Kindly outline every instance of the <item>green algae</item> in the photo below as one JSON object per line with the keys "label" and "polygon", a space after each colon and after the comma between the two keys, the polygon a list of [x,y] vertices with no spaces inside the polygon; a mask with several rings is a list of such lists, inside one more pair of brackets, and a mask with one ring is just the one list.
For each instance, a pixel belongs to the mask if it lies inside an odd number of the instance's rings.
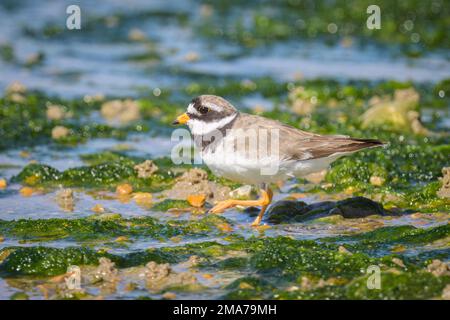
{"label": "green algae", "polygon": [[61,172],[54,168],[46,165],[32,163],[23,168],[17,176],[15,180],[19,181],[33,185],[40,183],[56,181],[61,180],[62,176]]}
{"label": "green algae", "polygon": [[[334,185],[329,191],[341,191],[351,187],[356,194],[363,195],[383,194],[387,195],[392,194],[391,200],[385,200],[385,202],[401,208],[425,211],[450,211],[450,204],[448,200],[438,197],[437,192],[442,184],[439,180],[442,168],[448,166],[448,157],[450,150],[448,145],[398,145],[384,149],[362,152],[340,159],[333,164],[327,174],[325,179]],[[371,177],[378,177],[384,180],[383,186],[374,186],[371,182]]]}
{"label": "green algae", "polygon": [[14,47],[9,44],[5,43],[7,44],[1,44],[0,47],[0,58],[4,61],[10,63],[15,61],[15,56]]}
{"label": "green algae", "polygon": [[[159,10],[139,10],[131,12],[123,12],[121,11],[113,12],[107,15],[102,15],[90,14],[86,17],[86,21],[83,25],[83,29],[86,33],[86,36],[91,38],[94,37],[100,41],[105,42],[120,42],[129,40],[129,30],[135,27],[141,27],[139,23],[148,19],[155,20],[161,20],[167,22],[173,22],[179,24],[184,24],[189,16],[184,12],[179,12],[172,10],[157,9]],[[49,22],[43,26],[36,28],[25,26],[23,31],[27,36],[42,40],[48,39],[57,40],[67,40],[79,37],[79,35],[75,34],[66,28],[62,28],[58,23]]]}
{"label": "green algae", "polygon": [[[243,8],[241,2],[237,5],[237,1],[221,1],[220,5],[214,3],[215,10],[213,15],[202,20],[198,27],[198,32],[204,36],[215,41],[221,41],[225,39],[234,43],[238,43],[245,48],[251,48],[270,45],[276,42],[298,39],[320,39],[329,44],[335,44],[347,40],[350,46],[355,41],[363,43],[369,38],[383,45],[396,44],[403,53],[409,56],[417,56],[427,50],[449,47],[446,40],[445,10],[442,3],[436,3],[432,6],[418,1],[409,1],[405,3],[395,3],[388,1],[380,1],[376,4],[381,8],[382,16],[382,30],[371,30],[365,27],[366,21],[369,16],[366,12],[368,7],[373,4],[369,1],[317,1],[313,3],[306,1],[285,1],[274,5],[266,1],[252,1],[245,3]],[[259,4],[258,10],[251,6],[257,3]],[[242,11],[246,13],[247,19],[243,19]]]}
{"label": "green algae", "polygon": [[166,199],[160,202],[159,202],[152,206],[152,210],[165,212],[169,210],[170,209],[184,209],[189,208],[191,207],[189,203],[185,200]]}
{"label": "green algae", "polygon": [[399,204],[403,207],[421,208],[424,211],[428,211],[433,212],[435,211],[450,212],[450,201],[447,199],[438,197],[437,194],[438,190],[441,188],[442,184],[440,181],[435,181],[421,187],[417,187],[405,192],[404,198],[404,202]]}
{"label": "green algae", "polygon": [[400,187],[412,182],[429,182],[435,180],[441,175],[441,171],[448,163],[448,156],[450,153],[450,147],[447,145],[429,146],[431,145],[407,145],[397,144],[394,146],[390,146],[384,149],[360,152],[350,157],[346,157],[336,162],[332,167],[327,176],[326,180],[344,187],[346,186],[362,184],[369,184],[371,176],[378,176],[386,179],[392,187]]}
{"label": "green algae", "polygon": [[159,263],[177,263],[186,260],[191,256],[195,254],[203,257],[212,257],[211,247],[221,246],[214,242],[203,242],[205,243],[192,244],[176,247],[153,248],[127,253],[123,255],[111,254],[104,250],[95,250],[84,247],[76,247],[56,248],[40,246],[32,247],[7,247],[0,250],[0,274],[17,277],[25,275],[42,276],[48,276],[62,274],[66,272],[68,266],[73,265],[83,266],[88,265],[98,265],[99,258],[106,257],[115,263],[118,268],[126,268],[138,266],[142,266],[151,261]]}
{"label": "green algae", "polygon": [[379,228],[375,230],[360,234],[346,236],[342,236],[334,238],[327,238],[326,241],[358,241],[361,246],[372,244],[400,244],[413,245],[429,243],[450,236],[450,225],[446,224],[441,226],[431,227],[425,229],[407,225],[401,226],[392,226]]}
{"label": "green algae", "polygon": [[269,293],[276,288],[269,282],[262,279],[258,277],[247,276],[238,279],[234,281],[225,288],[228,292],[224,295],[223,299],[234,300],[261,299],[264,299]]}
{"label": "green algae", "polygon": [[[122,127],[113,127],[109,125],[93,121],[87,122],[84,118],[94,111],[100,109],[100,102],[88,102],[78,99],[74,99],[70,100],[47,96],[39,92],[7,93],[4,97],[0,98],[0,104],[2,107],[0,110],[0,131],[2,138],[0,142],[0,150],[13,147],[30,146],[41,144],[72,145],[84,142],[93,138],[102,138],[109,137],[119,139],[123,139],[131,132],[145,132],[149,130],[145,123],[132,124]],[[70,116],[59,119],[47,119],[47,107],[50,105],[57,105],[61,107],[65,114]],[[65,126],[69,131],[69,135],[56,139],[52,139],[52,129],[57,126]]]}
{"label": "green algae", "polygon": [[[50,276],[64,273],[69,265],[97,265],[99,257],[108,257],[119,268],[142,266],[151,261],[159,263],[179,263],[187,260],[194,255],[204,260],[197,267],[208,272],[226,270],[237,272],[243,275],[224,288],[223,298],[228,299],[423,299],[439,297],[443,289],[450,281],[449,276],[437,277],[423,270],[425,258],[401,256],[405,267],[401,268],[392,260],[395,256],[388,255],[382,256],[359,252],[345,253],[337,251],[338,243],[344,240],[359,243],[363,246],[370,245],[368,238],[377,243],[392,243],[405,242],[419,244],[430,243],[443,236],[448,235],[448,228],[439,227],[421,232],[410,226],[401,226],[396,229],[388,228],[349,237],[328,238],[327,244],[315,241],[297,240],[286,237],[238,239],[225,244],[209,241],[141,250],[120,255],[91,249],[70,247],[62,249],[46,247],[6,247],[0,253],[0,272],[11,277],[18,277],[23,275],[42,276]],[[371,265],[379,266],[381,270],[381,289],[368,289],[367,284],[370,275],[364,271]],[[298,283],[303,276],[311,279],[313,286],[304,288]],[[319,284],[318,279],[328,279],[324,285]],[[287,290],[293,285],[297,285],[301,289]],[[251,272],[251,277],[244,274]],[[236,251],[241,253],[235,257]]]}
{"label": "green algae", "polygon": [[28,300],[29,298],[29,297],[26,293],[22,292],[17,292],[12,295],[11,294],[10,300]]}
{"label": "green algae", "polygon": [[381,274],[381,290],[372,290],[367,287],[367,279],[363,278],[353,282],[345,288],[345,298],[350,299],[377,299],[381,300],[390,299],[406,299],[422,299],[439,298],[445,285],[450,282],[450,277],[438,278],[429,273],[422,271],[423,272],[405,273],[400,274],[384,273]]}
{"label": "green algae", "polygon": [[222,270],[240,270],[248,268],[250,265],[249,259],[245,257],[230,257],[218,262],[215,266],[216,267]]}
{"label": "green algae", "polygon": [[116,151],[105,151],[103,152],[84,154],[79,157],[87,164],[91,166],[94,165],[98,165],[104,163],[115,162],[119,162],[123,161],[130,160],[134,161],[135,163],[142,162],[145,160],[144,158],[128,156],[124,152]]}
{"label": "green algae", "polygon": [[[392,262],[393,256],[374,257],[363,253],[354,252],[347,254],[338,252],[334,245],[321,245],[312,241],[302,241],[281,237],[267,239],[260,239],[250,255],[250,270],[257,270],[259,277],[244,277],[237,280],[227,287],[228,291],[224,297],[228,299],[248,298],[277,299],[426,299],[439,297],[443,289],[450,281],[450,276],[436,277],[422,269],[423,263],[411,258],[402,257],[406,269],[398,270],[399,266]],[[370,275],[366,273],[367,268],[374,265],[381,267],[381,289],[369,289],[367,284]],[[328,284],[320,285],[316,282],[309,287],[303,288],[299,283],[301,277],[328,279],[333,279],[333,285]],[[297,285],[301,289],[287,290],[291,285]],[[380,232],[380,239],[388,236]],[[247,268],[247,264],[243,263],[240,267]],[[367,237],[374,236],[367,232]],[[403,229],[410,230],[409,226]],[[432,237],[426,240],[433,241]]]}
{"label": "green algae", "polygon": [[374,264],[374,260],[363,254],[344,255],[330,248],[324,249],[322,245],[307,241],[298,241],[283,237],[279,237],[271,239],[266,239],[261,243],[261,247],[252,257],[251,262],[255,269],[262,272],[268,271],[279,272],[286,276],[295,278],[302,274],[312,274],[324,277],[343,277],[345,278],[354,277],[360,274],[362,268],[366,268],[369,265]]}
{"label": "green algae", "polygon": [[122,256],[110,254],[103,250],[95,250],[83,247],[69,247],[61,249],[49,247],[37,246],[35,247],[8,247],[1,250],[0,253],[8,252],[7,256],[1,261],[0,268],[0,274],[17,277],[25,275],[40,276],[51,276],[65,273],[68,267],[72,265],[82,266],[99,264],[99,258],[106,257],[117,264],[117,266],[123,268],[144,265],[150,261],[154,261],[158,263],[172,263],[179,260],[171,255],[167,254],[160,250],[148,250],[136,252],[132,252]]}
{"label": "green algae", "polygon": [[446,278],[438,278],[426,272],[405,273],[397,274],[385,272],[381,274],[381,289],[369,289],[367,284],[368,276],[363,276],[344,286],[327,286],[310,290],[298,290],[293,292],[279,291],[274,294],[271,298],[284,299],[328,299],[381,300],[392,299],[396,300],[427,299],[440,298],[443,289],[450,279]]}
{"label": "green algae", "polygon": [[170,237],[181,233],[181,231],[166,225],[158,224],[152,217],[125,219],[119,218],[104,220],[97,219],[93,218],[65,219],[60,218],[27,220],[25,219],[10,221],[0,220],[0,229],[2,234],[9,236],[26,240],[38,240],[40,239],[44,241],[69,238],[76,240],[83,240],[106,239],[121,236],[137,236],[158,238],[163,237]]}
{"label": "green algae", "polygon": [[[88,218],[64,219],[0,221],[0,233],[8,241],[27,243],[22,247],[7,247],[0,252],[0,270],[7,276],[44,276],[64,273],[69,264],[97,266],[99,257],[108,256],[120,269],[141,266],[152,260],[158,263],[182,263],[194,255],[203,258],[197,268],[214,275],[224,273],[239,276],[231,285],[204,289],[219,290],[225,299],[418,299],[439,298],[445,285],[449,283],[448,277],[435,277],[424,270],[430,259],[449,260],[448,244],[435,244],[449,238],[447,225],[422,230],[409,226],[386,227],[356,235],[305,241],[282,237],[267,239],[262,231],[258,237],[245,239],[241,234],[253,233],[240,224],[216,215],[201,216],[194,212],[165,222],[149,217],[125,219],[117,215],[94,215]],[[209,75],[172,68],[168,72],[190,82],[184,87],[161,88],[159,97],[148,88],[138,89],[142,96],[137,99],[143,120],[135,124],[118,128],[92,120],[101,105],[77,99],[64,100],[33,92],[17,95],[6,94],[0,101],[0,150],[41,144],[69,147],[93,138],[110,137],[120,141],[133,133],[171,134],[168,124],[183,111],[191,97],[202,94],[222,95],[244,111],[251,111],[241,106],[247,98],[262,98],[273,110],[255,112],[308,131],[324,134],[345,134],[357,137],[377,138],[390,143],[388,148],[363,152],[337,161],[327,175],[328,193],[346,191],[382,202],[385,207],[396,207],[398,213],[450,211],[448,200],[435,196],[441,184],[438,180],[442,166],[448,166],[449,142],[440,113],[449,106],[449,79],[433,84],[388,81],[384,82],[312,80],[282,82],[269,77],[243,80],[218,74]],[[275,6],[267,1],[250,1],[236,5],[237,1],[219,1],[208,8],[209,1],[193,13],[143,11],[87,18],[83,28],[88,36],[109,43],[130,41],[129,30],[142,27],[141,21],[160,19],[164,24],[176,22],[177,27],[193,27],[197,36],[205,36],[215,42],[231,41],[233,53],[220,53],[222,59],[242,58],[258,45],[264,51],[276,42],[318,38],[329,44],[352,46],[374,38],[380,46],[389,45],[394,56],[399,51],[410,56],[417,56],[431,48],[447,48],[446,26],[448,11],[439,1],[430,5],[416,1],[398,4],[382,1],[382,32],[365,28],[367,2],[342,1],[282,1]],[[30,186],[100,188],[112,191],[119,183],[131,183],[135,191],[158,191],[169,188],[177,175],[169,158],[153,160],[161,170],[150,179],[138,179],[132,167],[145,159],[118,152],[109,151],[80,156],[87,166],[60,171],[45,164],[28,165],[15,180]],[[369,107],[373,97],[392,96],[396,89],[413,88],[421,94],[417,111],[431,110],[431,117],[424,116],[426,128],[438,131],[437,135],[426,136],[390,126],[364,129],[359,118]],[[143,53],[118,58],[145,68],[145,72],[153,72],[154,66],[147,65],[172,53],[163,51],[144,29],[146,38],[138,41],[145,46]],[[39,40],[74,40],[81,34],[68,31],[55,24],[49,24],[40,29],[23,28],[23,33]],[[85,248],[27,247],[45,241],[49,247],[74,243],[111,248],[119,246],[114,239],[124,237],[141,249],[119,248],[117,255]],[[368,290],[367,275],[357,268],[366,269],[369,264],[381,265],[382,290]],[[313,114],[297,114],[289,100],[298,86],[305,88],[295,96],[301,100],[317,101]],[[148,209],[159,216],[172,208],[192,209],[186,201],[165,200]],[[48,102],[64,105],[64,111],[73,115],[71,119],[52,120],[46,119],[45,110]],[[0,46],[0,56],[7,63],[19,64],[13,45]],[[390,250],[399,245],[406,246],[407,252],[394,256],[401,258],[406,268],[400,268],[391,262]],[[69,128],[70,135],[53,141],[51,131],[57,124]],[[208,179],[234,188],[239,186],[208,172]],[[162,241],[143,251],[138,241],[148,240]],[[336,284],[317,287],[320,280],[328,280],[335,277],[340,279]],[[312,280],[314,288],[303,288],[301,279],[305,276]],[[385,181],[382,186],[372,185],[370,179],[375,176]],[[267,234],[283,232],[281,226],[273,226]],[[234,227],[232,232],[220,230],[221,223]],[[353,254],[338,252],[341,243]],[[30,292],[15,294],[11,298],[25,297]],[[218,240],[191,243],[203,238]],[[174,236],[173,243],[164,243]],[[189,244],[173,245],[179,241]],[[172,288],[176,293],[183,288]],[[419,36],[419,43],[412,42]]]}
{"label": "green algae", "polygon": [[105,187],[111,189],[120,183],[128,182],[136,189],[144,191],[149,191],[153,192],[162,190],[172,185],[174,174],[170,169],[166,170],[160,170],[148,178],[138,178],[136,171],[133,167],[139,163],[128,157],[119,157],[114,159],[116,161],[104,162],[97,160],[97,164],[87,166],[71,168],[61,172],[51,167],[41,164],[30,164],[23,168],[21,172],[13,180],[30,185],[44,184],[48,186],[53,186],[62,185],[68,187],[85,187],[89,188],[96,187]]}
{"label": "green algae", "polygon": [[190,221],[187,224],[182,222],[172,222],[172,224],[183,226],[184,230],[189,233],[194,234],[211,234],[218,230],[221,233],[226,233],[228,232],[220,229],[222,225],[226,224],[231,226],[230,222],[227,218],[220,216],[212,214],[208,214],[205,216],[198,220]]}
{"label": "green algae", "polygon": [[62,249],[45,247],[21,247],[3,248],[0,252],[10,251],[8,255],[0,264],[0,273],[11,276],[33,275],[38,276],[48,276],[66,273],[68,267],[72,265],[97,265],[99,257],[108,256],[109,255],[89,249],[80,247],[71,247]]}
{"label": "green algae", "polygon": [[109,216],[103,218],[95,214],[86,218],[68,219],[59,218],[41,219],[22,219],[9,221],[7,220],[0,220],[0,234],[22,240],[45,241],[52,241],[60,239],[69,239],[77,241],[108,240],[113,240],[118,237],[165,239],[177,236],[193,236],[197,237],[215,233],[220,233],[219,225],[225,223],[229,223],[226,218],[214,215],[209,215],[197,220],[193,220],[188,222],[181,222],[174,220],[169,220],[166,224],[159,223],[157,219],[150,217],[122,218],[120,215]]}
{"label": "green algae", "polygon": [[[327,243],[345,243],[345,245],[351,252],[361,252],[378,255],[389,253],[400,246],[405,248],[415,248],[419,246],[433,243],[435,241],[448,238],[450,235],[450,226],[448,224],[439,226],[423,229],[407,225],[403,226],[396,226],[384,227],[364,233],[346,236],[330,237],[322,240]],[[417,257],[417,262],[422,263],[431,257],[448,256],[448,252],[431,252],[427,255],[423,254]]]}
{"label": "green algae", "polygon": [[183,92],[189,96],[194,96],[204,94],[211,94],[226,97],[239,97],[254,94],[261,94],[263,97],[272,98],[285,95],[288,89],[288,83],[279,82],[269,77],[262,77],[244,81],[239,81],[235,79],[225,79],[213,86],[210,84],[215,80],[207,81],[193,81],[187,86],[183,88]]}

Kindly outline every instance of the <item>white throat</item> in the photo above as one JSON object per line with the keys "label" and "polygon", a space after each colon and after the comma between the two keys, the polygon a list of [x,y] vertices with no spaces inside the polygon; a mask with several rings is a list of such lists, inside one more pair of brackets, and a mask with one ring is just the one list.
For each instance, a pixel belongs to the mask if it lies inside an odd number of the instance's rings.
{"label": "white throat", "polygon": [[236,118],[237,114],[238,113],[236,113],[229,116],[223,118],[217,121],[207,123],[198,119],[190,119],[187,123],[188,127],[189,125],[190,130],[193,135],[204,135],[209,134],[215,130],[218,130],[222,128],[227,125]]}

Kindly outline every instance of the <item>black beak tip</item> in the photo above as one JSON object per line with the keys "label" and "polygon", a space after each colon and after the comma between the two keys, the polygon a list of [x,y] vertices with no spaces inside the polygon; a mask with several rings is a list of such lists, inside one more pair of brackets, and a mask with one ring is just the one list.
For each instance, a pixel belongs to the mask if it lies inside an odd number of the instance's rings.
{"label": "black beak tip", "polygon": [[179,123],[179,121],[178,120],[175,120],[170,124],[174,125],[178,125]]}

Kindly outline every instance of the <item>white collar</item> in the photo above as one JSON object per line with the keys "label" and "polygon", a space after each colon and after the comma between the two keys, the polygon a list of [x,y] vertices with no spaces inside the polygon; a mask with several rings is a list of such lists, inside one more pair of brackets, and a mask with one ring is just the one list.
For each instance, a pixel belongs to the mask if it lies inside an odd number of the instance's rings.
{"label": "white collar", "polygon": [[205,135],[210,133],[214,131],[214,130],[218,130],[222,128],[227,125],[237,117],[238,113],[235,113],[231,115],[223,118],[217,121],[211,122],[205,122],[198,119],[190,119],[187,123],[193,135]]}

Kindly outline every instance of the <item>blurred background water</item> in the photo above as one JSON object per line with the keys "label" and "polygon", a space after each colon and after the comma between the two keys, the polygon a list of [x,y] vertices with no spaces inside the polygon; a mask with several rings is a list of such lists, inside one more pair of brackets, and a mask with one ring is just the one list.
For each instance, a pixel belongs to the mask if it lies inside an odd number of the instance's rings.
{"label": "blurred background water", "polygon": [[[4,0],[0,4],[0,46],[3,59],[0,59],[0,90],[16,79],[31,88],[68,97],[100,93],[108,95],[133,95],[144,90],[166,87],[172,88],[188,84],[193,79],[209,76],[246,78],[265,75],[284,80],[321,78],[375,80],[393,80],[421,82],[436,82],[450,76],[450,66],[447,37],[436,50],[422,50],[419,56],[404,53],[404,44],[384,42],[366,36],[362,41],[357,39],[364,31],[366,12],[361,12],[362,18],[345,24],[339,22],[339,14],[323,13],[327,6],[339,8],[340,2],[328,1],[303,1],[304,6],[294,5],[300,1],[283,1],[278,5],[269,1],[250,1],[239,10],[240,2],[234,1],[227,5],[223,2],[177,1],[111,0],[96,2],[86,0],[77,2],[81,9],[82,30],[66,30],[66,8],[73,2],[69,0],[17,1]],[[283,15],[296,17],[291,26],[287,17],[286,33],[261,35],[260,25],[265,23],[264,14],[282,22]],[[411,34],[413,49],[426,47],[420,40],[421,30],[397,31]],[[376,32],[390,34],[387,17],[392,9],[382,9],[382,29]],[[399,14],[396,18],[399,25],[411,28],[412,19]],[[324,28],[320,25],[316,27],[310,14],[315,12],[327,29],[316,36],[313,35]],[[420,22],[427,23],[417,7],[418,13],[407,13]],[[446,12],[445,2],[433,1],[428,6],[436,6]],[[302,32],[310,25],[312,34]],[[247,41],[245,37],[256,38],[255,43]],[[269,30],[277,30],[275,25]]]}
{"label": "blurred background water", "polygon": [[[361,83],[412,82],[389,88],[432,88],[441,81],[450,78],[449,2],[441,0],[425,1],[379,1],[381,9],[381,30],[368,30],[366,26],[366,8],[373,1],[313,0],[219,0],[215,1],[183,0],[105,0],[101,1],[81,0],[74,3],[70,0],[0,0],[0,91],[17,80],[29,89],[43,92],[42,108],[52,104],[52,96],[77,99],[92,95],[104,96],[102,101],[119,98],[144,96],[157,105],[153,98],[183,91],[182,99],[164,100],[165,105],[183,108],[193,94],[187,88],[204,88],[205,83],[214,89],[230,79],[238,89],[256,85],[252,80],[263,77],[271,78],[269,85],[283,84],[282,99],[278,99],[276,88],[270,98],[264,97],[259,88],[240,97],[231,97],[242,107],[255,112],[270,111],[276,106],[282,120],[298,119],[297,126],[308,130],[310,124],[329,133],[339,133],[356,128],[360,124],[352,121],[353,99],[358,99],[358,112],[362,112],[380,92],[355,88]],[[0,193],[0,212],[2,220],[62,218],[78,218],[90,216],[95,205],[103,205],[108,212],[119,213],[124,217],[151,216],[163,221],[170,219],[198,219],[195,215],[178,216],[141,207],[133,202],[123,203],[111,196],[103,198],[87,188],[75,188],[76,207],[69,213],[55,201],[59,189],[52,189],[25,197],[20,193],[23,184],[9,180],[31,162],[39,162],[60,170],[87,165],[81,156],[111,152],[121,152],[146,159],[169,156],[174,143],[169,140],[167,121],[155,124],[150,113],[142,116],[144,124],[154,125],[160,131],[155,135],[135,129],[123,139],[113,137],[87,138],[74,145],[59,144],[47,134],[45,143],[31,143],[9,146],[0,152],[0,175],[8,180],[8,187]],[[449,107],[445,108],[446,83],[442,82],[445,89],[427,92],[425,107],[419,106],[421,121],[440,134],[427,136],[393,132],[391,138],[399,145],[422,145],[433,139],[444,145],[445,135],[438,136],[450,127]],[[312,239],[357,231],[358,225],[342,225],[293,223],[288,225],[273,225],[266,232],[267,236],[287,235],[299,239]],[[298,101],[320,105],[326,109],[309,115],[294,113],[288,86],[302,79],[319,81],[317,86],[299,92]],[[408,215],[378,219],[375,223],[387,226],[404,224],[420,227],[429,227],[449,223],[446,217],[436,219],[429,216],[414,218]],[[200,240],[187,237],[177,242],[141,239],[122,247],[112,248],[113,253],[127,253],[154,247],[190,244]],[[246,237],[258,236],[260,232],[247,227],[253,217],[241,211],[231,210],[225,215],[236,227],[235,234]],[[0,242],[0,247],[45,245],[60,248],[79,244],[69,238],[50,241],[23,241],[10,237]],[[97,104],[97,109],[76,119],[60,119],[68,126],[74,124],[79,127],[108,123],[102,116]],[[66,25],[66,7],[75,3],[81,7],[81,30],[67,30]],[[186,297],[203,298],[220,297],[224,292],[218,287]],[[0,278],[0,298],[6,298],[17,291]],[[282,200],[297,187],[288,183],[275,196],[275,200]],[[420,179],[411,179],[411,185],[436,178],[436,168],[427,180],[417,173],[404,172]],[[325,199],[312,193],[300,199],[308,203],[317,202]],[[119,291],[110,297],[133,298],[136,293]],[[420,156],[419,149],[410,149],[410,163]],[[417,247],[410,251],[414,253],[434,249]],[[224,241],[224,236],[200,239]],[[43,112],[44,124],[52,123]],[[226,273],[220,277],[237,278]],[[84,99],[84,107],[92,106]],[[334,80],[343,86],[337,89]]]}

